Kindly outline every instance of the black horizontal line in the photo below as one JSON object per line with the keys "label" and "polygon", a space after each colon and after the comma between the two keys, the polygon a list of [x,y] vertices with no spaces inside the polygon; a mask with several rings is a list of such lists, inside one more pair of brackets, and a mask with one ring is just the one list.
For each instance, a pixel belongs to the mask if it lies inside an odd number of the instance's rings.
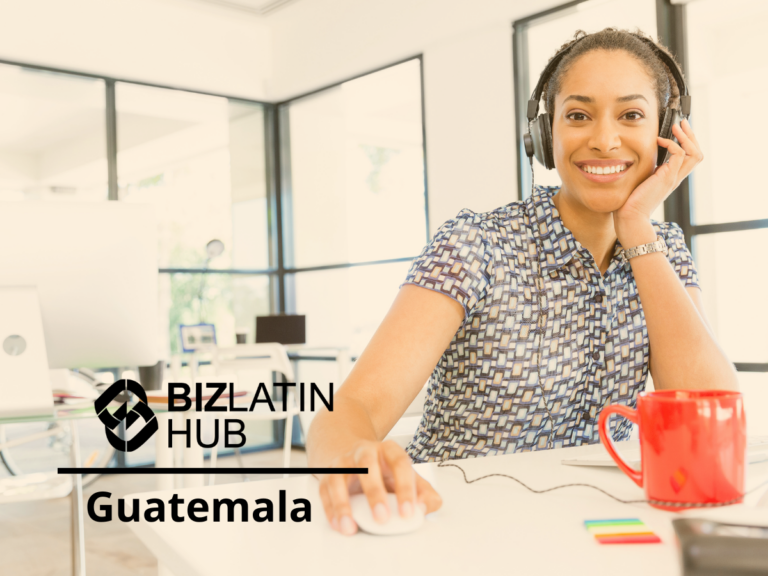
{"label": "black horizontal line", "polygon": [[742,363],[736,362],[734,364],[737,371],[742,372],[768,372],[768,363]]}
{"label": "black horizontal line", "polygon": [[759,220],[719,223],[715,224],[697,225],[691,226],[691,236],[699,235],[733,232],[768,228],[768,219],[759,219]]}
{"label": "black horizontal line", "polygon": [[368,474],[368,468],[287,468],[279,467],[245,468],[234,467],[210,468],[205,467],[199,468],[175,468],[171,467],[157,468],[92,468],[86,467],[76,468],[58,468],[58,474],[128,474],[149,475],[172,474],[205,474],[209,473],[222,474]]}

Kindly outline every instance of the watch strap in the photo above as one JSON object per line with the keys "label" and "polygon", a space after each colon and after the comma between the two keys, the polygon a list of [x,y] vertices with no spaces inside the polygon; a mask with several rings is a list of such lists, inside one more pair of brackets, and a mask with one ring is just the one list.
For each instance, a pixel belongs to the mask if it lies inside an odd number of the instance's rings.
{"label": "watch strap", "polygon": [[668,248],[663,237],[658,234],[656,241],[649,243],[622,250],[621,255],[622,260],[625,264],[630,259],[637,256],[658,252],[662,252],[667,256]]}

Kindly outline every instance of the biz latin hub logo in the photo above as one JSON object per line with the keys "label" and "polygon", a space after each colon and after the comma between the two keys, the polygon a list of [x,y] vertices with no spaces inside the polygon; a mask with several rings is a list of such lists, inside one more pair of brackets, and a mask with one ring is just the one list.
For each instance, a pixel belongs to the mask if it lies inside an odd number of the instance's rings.
{"label": "biz latin hub logo", "polygon": [[[174,439],[183,439],[186,448],[190,448],[193,441],[203,448],[211,448],[219,444],[220,436],[225,448],[241,448],[246,442],[243,420],[228,415],[247,411],[252,412],[264,405],[272,412],[279,410],[288,411],[289,390],[297,388],[299,412],[306,409],[306,388],[304,383],[274,383],[272,387],[281,389],[281,397],[276,403],[264,383],[260,383],[249,404],[240,404],[233,383],[196,383],[194,397],[191,388],[187,383],[169,383],[167,411],[171,413],[193,410],[199,413],[218,413],[224,417],[214,419],[213,441],[205,443],[200,418],[184,418],[184,428],[174,429],[172,417],[167,420],[167,447],[172,450]],[[149,406],[147,394],[138,382],[124,378],[114,383],[97,398],[94,404],[97,415],[104,425],[108,441],[118,451],[133,452],[142,446],[160,430],[157,417]],[[256,508],[251,512],[245,499],[214,499],[210,506],[206,500],[198,498],[191,499],[186,508],[186,516],[193,522],[209,521],[208,510],[212,512],[212,521],[239,521],[273,522],[276,516],[279,522],[286,522],[289,516],[286,491],[280,489],[277,506],[268,498],[255,499]],[[149,522],[166,521],[166,502],[153,497],[142,514],[139,499],[133,499],[132,506],[126,506],[125,499],[117,499],[117,518],[123,522],[135,522],[143,520]],[[87,504],[87,511],[90,518],[97,522],[113,521],[113,506],[110,492],[102,491],[91,495]],[[321,404],[333,412],[333,383],[329,383],[329,393],[327,399],[314,382],[309,385],[309,410],[313,411]],[[294,522],[311,522],[311,502],[302,498],[293,499],[293,507],[290,511],[290,520]],[[174,493],[168,502],[171,522],[184,522],[184,499]],[[129,439],[121,438],[119,431],[122,422],[126,432],[141,419],[144,425]],[[154,469],[155,473],[185,473],[188,469]],[[110,404],[122,400],[122,404],[116,410],[110,411]],[[128,408],[128,394],[132,394],[137,401]],[[194,431],[190,424],[194,420],[196,424]],[[337,473],[349,473],[340,469]]]}

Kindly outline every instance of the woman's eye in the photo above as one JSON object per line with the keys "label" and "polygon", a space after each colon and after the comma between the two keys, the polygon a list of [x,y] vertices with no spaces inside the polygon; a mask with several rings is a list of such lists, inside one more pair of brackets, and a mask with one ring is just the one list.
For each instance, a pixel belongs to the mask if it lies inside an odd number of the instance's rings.
{"label": "woman's eye", "polygon": [[567,118],[577,121],[583,121],[587,119],[587,117],[584,113],[574,112],[567,115]]}
{"label": "woman's eye", "polygon": [[636,111],[626,112],[625,117],[629,120],[638,120],[643,118],[644,116],[639,112]]}

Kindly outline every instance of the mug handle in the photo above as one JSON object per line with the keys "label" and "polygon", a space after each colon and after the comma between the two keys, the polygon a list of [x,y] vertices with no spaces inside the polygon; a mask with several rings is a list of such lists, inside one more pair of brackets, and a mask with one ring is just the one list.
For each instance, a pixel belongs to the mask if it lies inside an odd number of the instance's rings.
{"label": "mug handle", "polygon": [[618,454],[615,449],[612,441],[608,434],[607,429],[610,415],[614,413],[622,416],[638,425],[638,415],[637,411],[622,405],[614,405],[606,406],[600,413],[598,423],[598,431],[601,442],[605,447],[609,454],[621,470],[633,480],[638,486],[643,487],[643,480],[642,469],[638,471],[630,467]]}

